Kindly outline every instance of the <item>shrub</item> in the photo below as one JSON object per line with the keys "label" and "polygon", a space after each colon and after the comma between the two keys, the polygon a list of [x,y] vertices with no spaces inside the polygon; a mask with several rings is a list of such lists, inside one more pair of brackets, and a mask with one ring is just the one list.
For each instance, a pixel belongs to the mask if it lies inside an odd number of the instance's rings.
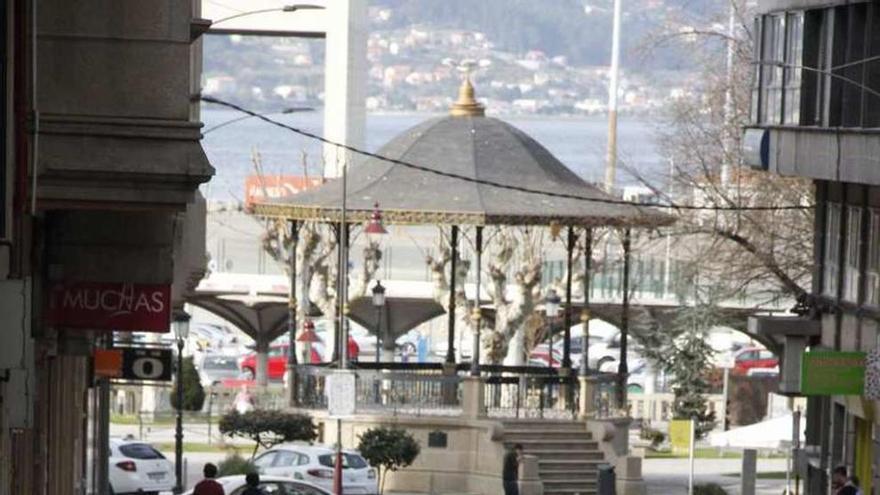
{"label": "shrub", "polygon": [[694,486],[694,495],[729,495],[720,485],[713,483],[709,483],[707,484],[700,484]]}
{"label": "shrub", "polygon": [[361,455],[374,467],[379,471],[380,485],[380,494],[384,492],[384,484],[388,471],[395,471],[401,468],[411,465],[420,453],[420,446],[410,433],[402,429],[385,427],[379,427],[368,430],[360,436],[358,449]]}
{"label": "shrub", "polygon": [[640,435],[641,439],[651,441],[651,448],[655,449],[663,443],[666,439],[666,435],[662,432],[656,429],[648,427],[643,427]]}
{"label": "shrub", "polygon": [[255,442],[252,458],[260,447],[268,448],[281,443],[293,441],[302,441],[313,442],[317,437],[317,429],[310,416],[304,414],[273,410],[264,410],[258,409],[242,414],[235,410],[229,412],[222,416],[219,422],[219,429],[222,434],[229,437],[240,437],[249,439]]}
{"label": "shrub", "polygon": [[246,474],[257,471],[256,466],[249,460],[236,453],[229,455],[220,462],[218,468],[218,476],[246,475]]}
{"label": "shrub", "polygon": [[[188,411],[201,411],[205,400],[205,392],[202,385],[192,357],[184,357],[180,380],[183,385],[183,405],[182,409]],[[177,385],[176,381],[170,397],[170,401],[173,408],[177,409]]]}

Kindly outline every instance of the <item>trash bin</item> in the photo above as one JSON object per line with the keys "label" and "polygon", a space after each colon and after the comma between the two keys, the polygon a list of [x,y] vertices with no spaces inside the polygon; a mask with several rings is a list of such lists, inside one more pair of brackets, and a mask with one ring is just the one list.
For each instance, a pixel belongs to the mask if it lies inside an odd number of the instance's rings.
{"label": "trash bin", "polygon": [[616,477],[614,467],[609,464],[602,464],[598,466],[598,495],[616,495]]}

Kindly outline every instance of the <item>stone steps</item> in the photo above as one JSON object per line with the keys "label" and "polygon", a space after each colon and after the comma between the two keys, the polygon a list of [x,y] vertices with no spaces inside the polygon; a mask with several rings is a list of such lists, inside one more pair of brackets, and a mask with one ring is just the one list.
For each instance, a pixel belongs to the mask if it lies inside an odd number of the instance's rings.
{"label": "stone steps", "polygon": [[538,462],[538,473],[543,484],[545,495],[594,495],[597,491],[597,482],[598,466],[604,463],[604,458],[596,442],[583,424],[570,421],[536,420],[505,421],[504,440],[505,445],[510,446],[518,443],[523,445],[525,454],[537,456]]}

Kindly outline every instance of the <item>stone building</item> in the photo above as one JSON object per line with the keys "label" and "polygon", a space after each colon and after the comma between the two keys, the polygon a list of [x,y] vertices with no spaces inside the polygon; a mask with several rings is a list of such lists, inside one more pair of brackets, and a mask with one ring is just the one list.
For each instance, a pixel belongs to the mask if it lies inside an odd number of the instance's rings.
{"label": "stone building", "polygon": [[[198,0],[172,2],[33,0],[0,1],[2,72],[0,79],[3,137],[0,141],[0,430],[0,494],[82,494],[88,470],[89,408],[95,397],[91,355],[111,329],[138,328],[137,317],[151,316],[151,325],[168,326],[169,309],[182,305],[182,294],[200,278],[204,265],[204,205],[197,188],[214,174],[201,147],[197,94],[201,67],[199,37],[207,23],[199,21]],[[52,298],[61,295],[84,294],[79,308],[61,314]],[[125,299],[150,290],[150,311]],[[103,312],[109,319],[91,324],[89,319]]]}
{"label": "stone building", "polygon": [[[791,321],[757,320],[758,330],[785,341],[782,391],[796,395],[802,392],[800,380],[803,349],[870,352],[877,349],[880,330],[880,156],[880,35],[880,6],[877,2],[832,0],[766,0],[758,2],[759,13],[753,25],[756,43],[751,127],[744,132],[750,164],[775,173],[813,179],[816,191],[813,289],[809,298],[803,302],[804,317]],[[807,478],[807,494],[827,494],[831,469],[842,464],[860,478],[864,494],[877,493],[880,443],[876,402],[857,395],[812,395],[808,400],[804,474]]]}

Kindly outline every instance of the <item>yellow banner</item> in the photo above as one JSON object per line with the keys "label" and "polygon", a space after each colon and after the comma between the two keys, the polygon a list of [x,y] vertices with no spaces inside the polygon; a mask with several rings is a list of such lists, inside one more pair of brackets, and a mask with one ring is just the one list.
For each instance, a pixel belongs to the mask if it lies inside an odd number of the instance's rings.
{"label": "yellow banner", "polygon": [[691,420],[672,420],[669,424],[669,437],[672,450],[677,453],[684,452],[684,453],[688,452],[690,446],[691,426]]}

